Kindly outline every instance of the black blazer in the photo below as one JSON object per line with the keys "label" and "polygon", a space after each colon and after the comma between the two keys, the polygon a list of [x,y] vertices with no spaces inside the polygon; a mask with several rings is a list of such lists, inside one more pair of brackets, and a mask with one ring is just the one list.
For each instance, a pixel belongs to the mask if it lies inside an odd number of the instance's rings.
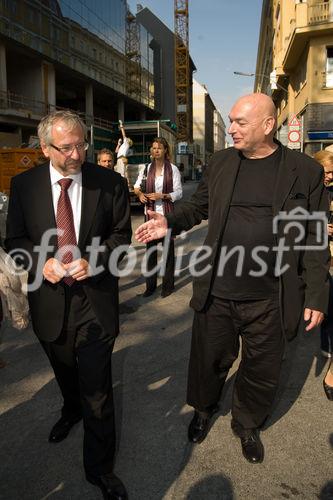
{"label": "black blazer", "polygon": [[[57,239],[55,234],[41,246],[46,255],[38,261],[39,252],[34,247],[41,245],[43,235],[48,230],[55,230],[56,226],[49,170],[49,163],[32,168],[12,178],[9,202],[6,239],[5,244],[7,251],[18,251],[22,248],[31,258],[30,266],[27,259],[23,260],[25,267],[29,267],[29,283],[32,284],[37,277],[43,282],[37,290],[28,292],[28,297],[34,331],[41,340],[53,341],[60,335],[65,313],[65,298],[63,283],[54,284],[42,279],[42,271],[45,261],[57,252]],[[84,259],[88,257],[87,247],[91,244],[94,237],[100,237],[100,245],[105,245],[105,250],[98,255],[97,265],[103,265],[103,272],[81,282],[93,310],[106,332],[112,336],[116,336],[119,330],[118,307],[118,279],[109,272],[108,263],[111,252],[121,245],[129,245],[131,241],[131,227],[128,189],[121,176],[113,171],[86,162],[82,167],[82,203],[80,229],[78,246]]]}
{"label": "black blazer", "polygon": [[[204,219],[209,219],[208,230],[204,244],[212,248],[212,254],[200,263],[200,268],[211,267],[203,276],[194,279],[191,306],[198,311],[203,310],[210,294],[214,273],[223,240],[223,232],[227,219],[228,211],[240,163],[240,154],[235,148],[229,148],[214,154],[196,192],[189,201],[176,204],[174,213],[167,215],[169,227],[173,227],[173,234],[177,234],[198,224]],[[298,231],[288,230],[285,222],[281,220],[278,225],[277,239],[285,237],[285,244],[290,246],[291,250],[283,254],[283,263],[289,266],[287,271],[280,277],[280,301],[282,316],[282,325],[287,337],[291,338],[296,335],[298,326],[304,307],[326,312],[328,304],[328,274],[330,259],[328,247],[322,250],[303,251],[294,249],[295,241],[299,235]],[[305,209],[310,212],[315,211],[328,211],[328,204],[323,182],[323,168],[307,155],[293,151],[282,146],[282,152],[274,195],[272,202],[274,217],[281,211],[289,212],[295,209]],[[316,245],[315,238],[316,233],[315,222],[302,221],[305,237],[297,245]]]}

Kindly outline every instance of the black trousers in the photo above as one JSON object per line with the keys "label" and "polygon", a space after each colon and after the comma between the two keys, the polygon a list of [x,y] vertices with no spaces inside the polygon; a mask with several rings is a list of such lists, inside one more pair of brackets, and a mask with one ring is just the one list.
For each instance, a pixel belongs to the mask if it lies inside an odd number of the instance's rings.
{"label": "black trousers", "polygon": [[[170,291],[174,289],[174,277],[175,265],[174,244],[174,240],[170,238],[170,242],[165,265],[165,272],[162,278],[162,291]],[[158,243],[164,244],[164,238],[159,240],[147,243],[147,251],[149,251],[147,262],[147,270],[150,271],[157,266],[157,247]],[[157,271],[152,275],[146,278],[146,288],[149,290],[154,290],[157,285],[157,276],[158,272]],[[151,249],[155,248],[155,250]]]}
{"label": "black trousers", "polygon": [[62,411],[62,415],[70,419],[82,415],[84,428],[83,458],[86,473],[96,476],[112,471],[115,448],[115,430],[111,364],[111,356],[115,339],[106,334],[96,319],[81,285],[77,284],[70,287],[65,285],[66,305],[66,320],[61,334],[55,342],[41,342],[44,349],[50,361],[64,400]]}
{"label": "black trousers", "polygon": [[224,384],[230,368],[238,356],[240,341],[242,337],[242,355],[233,389],[232,416],[243,428],[257,428],[262,426],[269,414],[277,389],[285,343],[281,325],[278,298],[252,301],[231,301],[215,297],[211,297],[209,305],[204,312],[195,312],[193,326],[191,350],[189,366],[187,403],[200,411],[207,411],[219,401]]}

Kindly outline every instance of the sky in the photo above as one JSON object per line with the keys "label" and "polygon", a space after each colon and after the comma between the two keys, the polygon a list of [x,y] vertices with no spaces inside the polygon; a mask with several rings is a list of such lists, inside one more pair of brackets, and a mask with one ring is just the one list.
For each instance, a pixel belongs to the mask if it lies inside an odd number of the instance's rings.
{"label": "sky", "polygon": [[[238,97],[253,91],[254,78],[234,75],[233,71],[255,73],[258,41],[261,15],[262,0],[189,0],[189,16],[190,54],[197,69],[193,77],[200,83],[205,85],[216,107],[221,113],[226,125],[228,124],[228,113]],[[135,15],[137,2],[147,7],[174,32],[174,0],[128,0],[131,10]]]}

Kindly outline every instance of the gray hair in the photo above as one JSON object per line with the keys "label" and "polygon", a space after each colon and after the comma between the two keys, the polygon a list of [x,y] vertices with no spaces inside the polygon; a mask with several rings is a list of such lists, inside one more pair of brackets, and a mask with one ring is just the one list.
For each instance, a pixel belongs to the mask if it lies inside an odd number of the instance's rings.
{"label": "gray hair", "polygon": [[79,126],[82,128],[85,138],[87,133],[87,128],[85,124],[82,120],[79,115],[72,111],[68,110],[57,110],[59,111],[54,111],[47,115],[42,118],[38,126],[38,135],[41,143],[45,143],[45,145],[49,145],[52,141],[51,134],[52,128],[56,123],[60,121],[64,122],[70,131],[74,129],[75,127]]}

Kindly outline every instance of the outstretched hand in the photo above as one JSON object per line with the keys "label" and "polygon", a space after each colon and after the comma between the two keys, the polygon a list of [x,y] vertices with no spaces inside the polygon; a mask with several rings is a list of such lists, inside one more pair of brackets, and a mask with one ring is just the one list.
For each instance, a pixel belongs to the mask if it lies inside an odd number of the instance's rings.
{"label": "outstretched hand", "polygon": [[162,215],[148,209],[147,214],[152,218],[148,221],[139,226],[135,232],[135,236],[137,240],[142,243],[147,243],[151,241],[163,238],[167,233],[168,226],[167,225],[167,219]]}

